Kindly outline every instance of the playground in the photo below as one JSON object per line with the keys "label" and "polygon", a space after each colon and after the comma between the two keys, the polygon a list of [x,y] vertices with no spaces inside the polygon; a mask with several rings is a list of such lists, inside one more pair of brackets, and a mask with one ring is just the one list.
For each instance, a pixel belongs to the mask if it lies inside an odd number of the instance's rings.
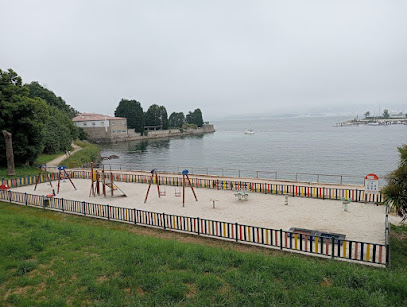
{"label": "playground", "polygon": [[[89,203],[106,204],[114,206],[182,216],[196,217],[214,220],[268,228],[288,230],[292,228],[298,228],[314,230],[321,232],[337,233],[344,234],[348,240],[353,240],[376,243],[384,243],[385,239],[384,227],[385,221],[385,207],[369,203],[368,204],[353,202],[346,205],[340,200],[327,200],[258,193],[247,191],[242,195],[230,190],[219,190],[203,188],[180,187],[152,184],[117,182],[108,182],[106,184],[117,188],[112,194],[108,188],[104,194],[101,185],[98,194],[94,179],[71,179],[63,177],[59,183],[59,193],[51,197],[82,201]],[[52,188],[49,181],[37,185],[35,190],[33,185],[17,188],[11,188],[12,191],[45,196],[50,195],[58,184],[55,180]],[[398,224],[400,219],[394,216],[389,216],[389,222]],[[151,176],[156,176],[152,172]]]}

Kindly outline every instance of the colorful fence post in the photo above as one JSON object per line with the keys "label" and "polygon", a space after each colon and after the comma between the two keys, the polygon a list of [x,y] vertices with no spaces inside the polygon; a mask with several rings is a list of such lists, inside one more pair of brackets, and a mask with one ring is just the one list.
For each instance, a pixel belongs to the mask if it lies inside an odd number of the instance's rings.
{"label": "colorful fence post", "polygon": [[280,250],[284,249],[283,248],[282,241],[283,243],[283,236],[282,229],[280,229]]}
{"label": "colorful fence post", "polygon": [[133,208],[133,212],[134,222],[135,226],[137,223],[136,210],[137,209]]}

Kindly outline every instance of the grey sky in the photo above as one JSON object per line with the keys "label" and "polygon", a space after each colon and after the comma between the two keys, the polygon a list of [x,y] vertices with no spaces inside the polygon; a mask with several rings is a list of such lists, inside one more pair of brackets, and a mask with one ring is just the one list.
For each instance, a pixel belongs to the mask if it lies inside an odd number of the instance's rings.
{"label": "grey sky", "polygon": [[153,103],[166,106],[168,114],[174,111],[186,113],[200,107],[206,120],[226,118],[238,115],[324,112],[328,113],[347,112],[355,114],[367,111],[378,114],[378,105],[391,111],[407,111],[407,1],[399,0],[373,1],[344,0],[298,1],[224,1],[220,0],[182,1],[112,1],[0,0],[0,69],[14,69],[26,83],[37,81],[64,98],[67,103],[82,112],[96,112],[112,115],[121,98],[135,99],[141,102],[145,111]]}

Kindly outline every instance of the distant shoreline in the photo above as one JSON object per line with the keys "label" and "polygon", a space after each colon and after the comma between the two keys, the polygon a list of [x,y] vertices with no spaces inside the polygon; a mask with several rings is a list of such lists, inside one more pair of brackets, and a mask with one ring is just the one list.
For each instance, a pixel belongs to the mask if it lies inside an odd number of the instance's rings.
{"label": "distant shoreline", "polygon": [[209,133],[212,133],[216,131],[213,125],[203,125],[205,126],[194,129],[190,128],[184,130],[176,129],[162,130],[158,130],[148,131],[147,135],[141,135],[133,130],[131,133],[130,128],[126,137],[117,137],[105,139],[91,140],[93,142],[98,144],[103,143],[114,143],[131,141],[144,140],[164,138],[168,138],[184,136],[193,135],[197,135]]}
{"label": "distant shoreline", "polygon": [[407,118],[390,118],[386,119],[382,118],[368,118],[364,119],[357,119],[349,120],[342,122],[337,122],[335,126],[337,127],[348,126],[362,125],[377,126],[382,126],[391,125],[402,124],[407,125]]}

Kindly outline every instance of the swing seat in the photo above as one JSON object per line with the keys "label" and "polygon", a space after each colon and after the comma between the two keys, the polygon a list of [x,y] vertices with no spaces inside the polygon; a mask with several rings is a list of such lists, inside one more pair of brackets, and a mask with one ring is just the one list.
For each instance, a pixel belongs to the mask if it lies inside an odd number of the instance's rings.
{"label": "swing seat", "polygon": [[166,196],[166,191],[160,191],[160,196]]}
{"label": "swing seat", "polygon": [[181,197],[181,192],[176,190],[175,193],[175,197]]}

